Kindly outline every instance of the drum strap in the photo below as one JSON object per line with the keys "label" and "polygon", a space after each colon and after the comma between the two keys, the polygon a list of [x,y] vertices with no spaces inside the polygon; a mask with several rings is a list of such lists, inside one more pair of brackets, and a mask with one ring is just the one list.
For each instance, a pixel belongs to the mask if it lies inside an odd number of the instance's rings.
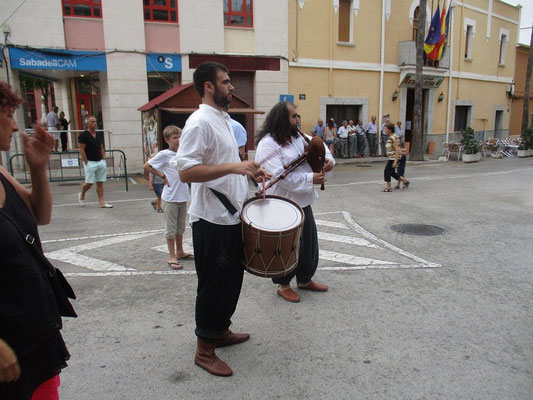
{"label": "drum strap", "polygon": [[228,199],[225,195],[220,192],[219,192],[214,189],[210,188],[210,189],[213,193],[221,202],[230,213],[231,215],[235,215],[238,211]]}

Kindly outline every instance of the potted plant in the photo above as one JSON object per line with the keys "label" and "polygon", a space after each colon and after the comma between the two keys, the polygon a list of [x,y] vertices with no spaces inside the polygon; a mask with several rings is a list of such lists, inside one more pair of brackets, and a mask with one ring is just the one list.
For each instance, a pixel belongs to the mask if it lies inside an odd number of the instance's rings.
{"label": "potted plant", "polygon": [[522,134],[522,140],[521,144],[523,143],[527,151],[529,156],[533,156],[533,127],[528,127]]}
{"label": "potted plant", "polygon": [[522,140],[519,145],[517,149],[517,154],[519,158],[529,157],[529,150],[526,148],[528,147],[527,143],[523,140]]}
{"label": "potted plant", "polygon": [[481,145],[475,138],[474,130],[470,127],[465,128],[467,129],[461,131],[462,138],[460,142],[463,148],[462,153],[463,151],[462,159],[464,163],[476,162],[481,159]]}

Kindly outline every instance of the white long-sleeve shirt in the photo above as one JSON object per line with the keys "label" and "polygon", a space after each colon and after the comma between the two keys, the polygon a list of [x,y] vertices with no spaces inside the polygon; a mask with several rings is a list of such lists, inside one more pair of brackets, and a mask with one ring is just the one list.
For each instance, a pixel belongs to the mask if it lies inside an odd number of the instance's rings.
{"label": "white long-sleeve shirt", "polygon": [[[186,170],[199,164],[215,165],[240,162],[237,143],[233,131],[229,115],[205,104],[201,104],[198,109],[189,117],[183,130],[178,151],[176,155],[169,163],[179,171]],[[210,187],[224,194],[237,210],[241,211],[248,194],[248,186],[247,179],[244,175],[230,174],[208,182],[192,183],[191,192],[191,201],[188,212],[190,216],[190,224],[200,219],[221,225],[237,225],[240,221],[238,216],[231,215],[222,203],[210,190]]]}
{"label": "white long-sleeve shirt", "polygon": [[[259,142],[256,151],[256,160],[265,160],[262,165],[263,168],[273,175],[273,179],[281,175],[284,171],[284,167],[292,162],[305,152],[306,141],[301,137],[293,138],[290,144],[282,147],[268,134]],[[314,203],[318,196],[313,183],[313,172],[309,163],[304,162],[296,169],[269,189],[266,193],[287,198],[294,201],[303,208]],[[330,160],[335,164],[335,161],[326,145],[326,158]]]}

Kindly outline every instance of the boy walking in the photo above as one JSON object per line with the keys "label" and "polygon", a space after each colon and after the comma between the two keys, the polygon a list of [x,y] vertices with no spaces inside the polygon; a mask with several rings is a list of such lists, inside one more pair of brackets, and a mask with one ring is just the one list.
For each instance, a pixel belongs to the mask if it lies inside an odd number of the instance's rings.
{"label": "boy walking", "polygon": [[184,259],[194,259],[194,256],[185,252],[183,248],[183,234],[185,230],[187,207],[187,203],[190,199],[189,190],[188,185],[182,182],[179,178],[178,171],[170,166],[169,161],[175,156],[179,146],[179,141],[181,134],[181,129],[173,125],[168,125],[163,132],[163,136],[169,148],[159,152],[152,158],[144,164],[144,170],[157,176],[162,178],[164,182],[164,187],[161,195],[165,215],[166,227],[165,235],[169,254],[168,267],[177,270],[184,268],[177,260]]}

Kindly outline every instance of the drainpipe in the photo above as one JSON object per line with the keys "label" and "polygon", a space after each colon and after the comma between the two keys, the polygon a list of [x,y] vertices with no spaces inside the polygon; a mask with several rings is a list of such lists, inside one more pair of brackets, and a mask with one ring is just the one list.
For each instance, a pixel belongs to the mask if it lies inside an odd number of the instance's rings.
{"label": "drainpipe", "polygon": [[450,121],[451,109],[451,102],[452,80],[453,56],[453,50],[454,28],[454,12],[453,12],[455,5],[452,0],[449,5],[450,19],[450,25],[449,29],[450,35],[449,59],[448,84],[447,108],[446,115],[446,142],[449,142]]}
{"label": "drainpipe", "polygon": [[329,41],[328,56],[329,60],[328,77],[328,97],[332,97],[333,76],[332,78],[333,72],[332,66],[333,56],[333,39],[334,41],[333,32],[333,23],[332,8],[333,7],[329,6],[329,36],[330,40]]}
{"label": "drainpipe", "polygon": [[383,96],[384,74],[384,67],[385,45],[385,1],[387,0],[382,0],[382,5],[381,28],[381,43],[380,66],[380,87],[379,100],[378,125],[378,154],[381,154],[381,129],[383,110]]}

